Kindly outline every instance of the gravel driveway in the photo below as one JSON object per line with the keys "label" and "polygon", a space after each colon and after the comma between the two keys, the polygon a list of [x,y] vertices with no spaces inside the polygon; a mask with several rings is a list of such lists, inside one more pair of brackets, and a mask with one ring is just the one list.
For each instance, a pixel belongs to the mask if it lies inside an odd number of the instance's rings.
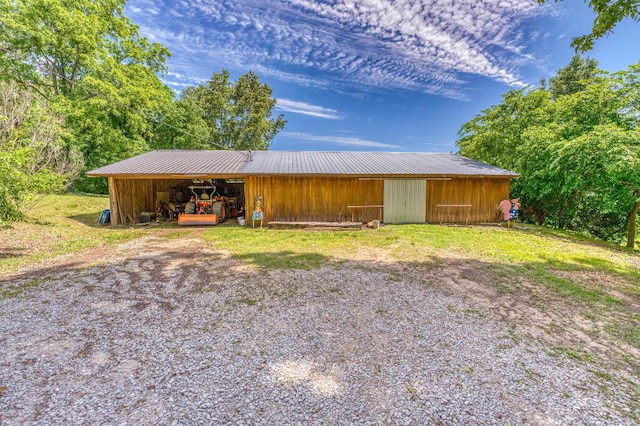
{"label": "gravel driveway", "polygon": [[523,424],[562,425],[635,424],[614,409],[616,395],[601,393],[593,375],[573,360],[548,354],[549,350],[519,335],[517,329],[491,319],[480,310],[417,280],[385,270],[385,266],[355,262],[313,270],[259,272],[217,251],[200,249],[195,240],[168,240],[153,235],[128,243],[80,268],[64,268],[39,281],[25,276],[0,285],[21,285],[25,290],[17,296],[0,299],[0,424],[130,424],[143,425],[186,424],[281,424],[518,425]]}

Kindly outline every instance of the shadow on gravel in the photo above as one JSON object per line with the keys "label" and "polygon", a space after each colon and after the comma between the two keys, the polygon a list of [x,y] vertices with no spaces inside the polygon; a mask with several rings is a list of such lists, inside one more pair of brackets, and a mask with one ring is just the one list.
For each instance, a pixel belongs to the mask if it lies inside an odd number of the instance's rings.
{"label": "shadow on gravel", "polygon": [[12,283],[27,280],[36,279],[48,279],[58,274],[72,270],[82,269],[86,266],[84,262],[80,261],[71,261],[53,266],[45,266],[37,267],[17,273],[10,274],[0,277],[0,284]]}
{"label": "shadow on gravel", "polygon": [[[332,334],[331,323],[343,321],[356,325],[355,332],[367,332],[367,318],[379,318],[379,326],[388,326],[385,319],[389,312],[413,312],[417,315],[429,311],[425,306],[401,299],[404,294],[397,293],[398,298],[381,298],[383,305],[368,305],[376,296],[374,288],[381,292],[396,285],[425,297],[451,296],[466,301],[465,305],[448,304],[444,309],[462,317],[497,319],[511,326],[509,338],[517,345],[523,334],[544,342],[549,351],[585,362],[599,376],[598,380],[613,387],[615,378],[609,371],[624,363],[638,374],[638,365],[632,351],[623,350],[601,325],[621,318],[633,326],[638,310],[629,297],[617,295],[623,303],[612,303],[607,297],[617,286],[605,277],[600,283],[597,276],[566,275],[575,272],[591,271],[589,261],[579,261],[585,265],[542,261],[519,264],[482,261],[464,258],[428,257],[421,261],[375,260],[346,260],[310,252],[258,252],[228,256],[176,239],[133,244],[115,253],[97,248],[70,258],[68,262],[34,269],[13,276],[0,278],[1,290],[15,288],[14,297],[26,295],[36,286],[42,291],[49,285],[76,297],[58,296],[60,301],[78,300],[83,325],[86,318],[98,321],[115,318],[125,325],[147,309],[154,314],[148,317],[160,321],[146,338],[161,336],[157,347],[170,349],[162,355],[171,361],[181,356],[182,346],[192,344],[189,338],[174,344],[172,332],[181,337],[186,330],[195,330],[193,341],[205,340],[215,349],[220,342],[229,342],[220,358],[232,366],[243,365],[244,360],[277,360],[276,353],[267,358],[268,350],[260,346],[260,333],[239,334],[242,328],[261,330],[259,313],[287,300],[287,309],[269,325],[274,329],[282,328],[282,336],[274,332],[270,337],[275,344],[284,339],[300,339],[309,354],[325,346],[333,349],[325,354],[335,357],[333,364],[348,368],[354,350],[347,350],[355,341],[368,354],[378,357],[391,342],[375,341],[376,334],[357,336],[363,340],[351,340]],[[338,391],[338,376],[318,365],[301,362],[297,359],[285,359],[270,364],[276,381],[296,389],[307,383],[317,394],[332,395]],[[341,317],[325,312],[328,303],[333,303],[334,309],[342,308],[346,289],[340,269],[373,272],[351,285],[351,302],[357,309],[346,310]],[[581,356],[582,352],[612,359],[612,363],[602,364]],[[382,367],[374,363],[371,367],[371,380],[382,380]],[[406,392],[417,399],[418,391],[411,383],[400,383]],[[128,347],[139,347],[138,334],[131,332]],[[422,345],[419,334],[406,334],[416,346]],[[91,353],[82,349],[77,357],[85,364]],[[324,268],[334,268],[319,273],[299,271]],[[472,377],[473,370],[461,370],[464,378]],[[317,328],[321,321],[327,321],[327,330]],[[422,292],[421,288],[435,289],[434,294]],[[53,284],[53,278],[64,278],[64,282]],[[187,321],[197,311],[194,325]],[[108,353],[109,345],[94,356]],[[315,315],[314,321],[307,322],[306,315]],[[325,276],[333,281],[318,284]],[[298,327],[289,332],[291,321]],[[253,279],[264,272],[264,279]],[[413,324],[407,319],[401,326]],[[204,299],[210,304],[198,305]],[[130,357],[143,356],[133,352]]]}
{"label": "shadow on gravel", "polygon": [[[221,253],[204,251],[202,246],[181,245],[180,238],[133,249],[121,259],[101,246],[73,256],[56,264],[47,264],[0,278],[0,288],[5,294],[20,295],[23,284],[35,280],[46,280],[95,267],[97,276],[109,276],[113,269],[125,268],[129,263],[147,265],[140,271],[131,271],[130,280],[134,281],[145,275],[161,283],[165,278],[162,274],[167,261],[180,266],[176,272],[180,275],[197,271],[201,278],[220,274],[243,281],[241,275],[235,276],[229,262],[258,268],[263,271],[284,270],[311,270],[327,267],[357,269],[384,273],[388,281],[412,280],[468,301],[492,316],[522,326],[525,332],[554,346],[583,348],[601,357],[609,348],[612,356],[636,372],[640,371],[635,354],[640,351],[640,339],[634,330],[640,327],[640,296],[637,289],[640,284],[637,272],[632,270],[620,271],[612,262],[584,257],[574,259],[574,263],[540,261],[514,264],[506,262],[486,262],[473,259],[455,259],[433,256],[420,261],[402,261],[391,258],[364,260],[347,260],[308,251],[288,251],[262,252],[257,249],[248,253],[232,255],[224,260]],[[99,227],[92,214],[73,217],[84,223]],[[258,271],[244,270],[245,278]],[[622,350],[616,343],[623,343],[629,346]],[[0,255],[18,255],[4,250]]]}
{"label": "shadow on gravel", "polygon": [[[95,267],[104,274],[108,274],[107,269],[120,268],[131,262],[138,263],[150,262],[152,264],[161,262],[167,258],[179,263],[198,265],[209,265],[220,258],[221,254],[199,254],[199,247],[194,247],[185,251],[185,248],[164,249],[160,252],[151,249],[148,254],[142,253],[135,257],[129,257],[115,258],[116,253],[111,254],[104,247],[97,247],[81,253],[70,255],[68,260],[51,265],[45,265],[34,267],[30,269],[0,277],[0,287],[4,288],[5,283],[9,285],[36,279],[41,280],[48,280],[63,276],[67,276],[73,272],[78,272]],[[150,267],[147,272],[153,276],[159,272]],[[113,255],[112,259],[108,258]]]}

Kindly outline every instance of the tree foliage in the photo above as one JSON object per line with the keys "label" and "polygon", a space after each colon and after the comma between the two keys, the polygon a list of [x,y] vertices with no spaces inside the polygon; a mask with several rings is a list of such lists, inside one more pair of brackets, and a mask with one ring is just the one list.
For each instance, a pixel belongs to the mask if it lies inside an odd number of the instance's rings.
{"label": "tree foliage", "polygon": [[105,69],[113,69],[115,64],[124,65],[140,64],[155,72],[162,72],[165,68],[165,59],[171,53],[158,43],[150,43],[138,34],[138,28],[122,13],[127,0],[76,0],[72,1],[50,0],[0,0],[0,13],[2,24],[0,28],[0,69],[4,78],[9,77],[25,86],[30,86],[46,96],[61,95],[68,96],[76,90],[78,81],[90,74],[98,74]]}
{"label": "tree foliage", "polygon": [[[282,116],[272,118],[271,113],[276,101],[271,98],[271,89],[252,72],[241,76],[236,83],[229,82],[229,72],[216,73],[207,84],[187,89],[181,99],[175,100],[174,94],[159,78],[166,70],[166,59],[171,53],[160,44],[149,42],[139,35],[138,28],[124,14],[125,0],[0,0],[0,82],[12,82],[11,90],[28,97],[20,105],[32,105],[34,109],[23,112],[23,126],[14,126],[2,136],[2,177],[17,188],[22,188],[19,179],[27,175],[30,183],[15,193],[24,194],[39,189],[48,191],[78,174],[42,161],[38,156],[44,152],[20,138],[31,130],[34,135],[56,128],[59,133],[37,136],[45,142],[47,157],[56,149],[56,165],[66,154],[68,164],[84,164],[83,172],[156,148],[229,149],[267,149],[275,135],[285,125]],[[107,192],[106,179],[87,178],[81,174],[73,184],[75,189],[90,192]],[[5,190],[0,206],[6,217],[18,217],[22,199],[10,200]],[[35,185],[46,173],[53,187]],[[38,120],[47,124],[39,130],[30,126]],[[25,170],[32,165],[44,165],[36,171]],[[84,162],[76,162],[78,151]]]}
{"label": "tree foliage", "polygon": [[194,97],[184,97],[168,105],[162,110],[157,118],[157,122],[154,132],[155,138],[152,145],[156,149],[209,149],[216,148],[209,143],[209,138],[210,130],[205,118],[205,113],[199,102]]}
{"label": "tree foliage", "polygon": [[0,83],[0,225],[4,225],[21,217],[26,206],[41,194],[62,191],[76,177],[82,165],[82,156],[66,143],[63,127],[64,118],[55,111],[48,103],[31,92],[20,88],[14,83]]}
{"label": "tree foliage", "polygon": [[[636,0],[589,0],[588,3],[596,16],[593,23],[591,33],[577,37],[572,40],[571,46],[575,48],[578,52],[584,53],[592,49],[595,41],[612,33],[615,26],[627,17],[635,21],[640,20],[640,3]],[[545,3],[549,0],[536,0],[541,4]]]}
{"label": "tree foliage", "polygon": [[[252,72],[241,75],[235,83],[229,81],[229,73],[226,69],[219,73],[214,73],[212,77],[207,83],[185,89],[178,106],[194,114],[200,113],[203,121],[209,130],[204,141],[197,142],[194,138],[190,138],[189,143],[203,148],[253,150],[261,150],[268,149],[274,137],[284,126],[286,122],[282,115],[272,118],[272,111],[276,104],[276,100],[271,97],[272,91],[268,85],[260,83],[258,76]],[[192,126],[189,133],[199,133]],[[200,128],[202,122],[198,121],[193,125]]]}
{"label": "tree foliage", "polygon": [[568,66],[560,70],[550,81],[550,88],[543,87],[531,89],[512,90],[503,96],[503,102],[485,110],[461,127],[457,143],[461,154],[516,171],[522,176],[514,181],[512,189],[523,200],[525,218],[553,226],[583,231],[606,240],[620,240],[626,236],[628,245],[632,247],[635,241],[635,227],[640,196],[640,140],[638,98],[640,91],[640,65],[634,65],[624,72],[609,74],[598,70],[593,61],[574,57]]}
{"label": "tree foliage", "polygon": [[595,77],[598,72],[597,61],[590,58],[582,58],[578,55],[574,55],[567,66],[559,70],[556,75],[549,79],[549,91],[554,98],[579,92],[585,89]]}
{"label": "tree foliage", "polygon": [[[151,119],[155,112],[168,107],[172,102],[173,94],[148,67],[138,64],[128,64],[121,66],[114,64],[113,68],[104,68],[99,76],[87,76],[72,99],[57,97],[57,103],[67,110],[67,126],[73,132],[75,143],[83,153],[87,170],[125,159],[149,151],[152,147],[151,142],[154,138],[154,123]],[[76,188],[84,191],[103,193],[107,191],[106,180],[81,176],[74,184]]]}
{"label": "tree foliage", "polygon": [[[156,43],[150,43],[138,34],[138,28],[123,13],[125,0],[0,0],[0,79],[17,82],[24,87],[36,91],[64,113],[71,143],[83,153],[86,170],[135,155],[148,150],[153,127],[146,115],[171,103],[174,94],[155,75],[165,70],[165,61],[170,51]],[[106,192],[106,181],[81,177],[75,184],[77,189],[94,192]]]}

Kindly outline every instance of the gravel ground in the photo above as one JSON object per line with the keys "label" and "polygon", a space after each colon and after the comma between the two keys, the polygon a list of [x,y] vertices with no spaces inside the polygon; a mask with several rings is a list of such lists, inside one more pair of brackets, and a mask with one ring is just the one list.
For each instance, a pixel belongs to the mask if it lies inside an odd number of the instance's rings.
{"label": "gravel ground", "polygon": [[548,349],[519,335],[517,329],[493,320],[460,299],[442,294],[421,282],[357,262],[314,270],[257,272],[220,253],[196,248],[196,241],[166,241],[152,236],[124,245],[87,268],[61,271],[42,281],[14,281],[8,284],[26,288],[19,296],[0,300],[0,424],[130,424],[143,425],[186,424],[274,424],[523,425],[629,425],[634,423],[611,407],[619,404],[614,393],[602,394],[592,374],[573,360],[550,355]]}

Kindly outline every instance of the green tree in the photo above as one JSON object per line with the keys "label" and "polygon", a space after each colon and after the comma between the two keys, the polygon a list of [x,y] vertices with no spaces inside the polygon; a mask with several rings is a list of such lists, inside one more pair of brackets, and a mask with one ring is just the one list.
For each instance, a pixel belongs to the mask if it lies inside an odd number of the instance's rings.
{"label": "green tree", "polygon": [[627,130],[615,125],[604,125],[567,142],[558,148],[556,157],[551,165],[563,182],[562,193],[578,200],[575,218],[576,226],[602,239],[609,239],[618,233],[626,231],[626,247],[635,247],[635,227],[640,206],[640,131],[635,129]]}
{"label": "green tree", "polygon": [[22,217],[24,209],[44,193],[56,192],[65,189],[71,180],[76,177],[82,165],[81,154],[66,144],[62,124],[64,120],[45,100],[37,97],[34,93],[20,88],[14,83],[0,83],[0,227]]}
{"label": "green tree", "polygon": [[67,96],[77,89],[79,80],[88,74],[98,72],[105,67],[112,69],[115,64],[141,64],[155,72],[164,72],[165,61],[170,52],[160,44],[150,43],[138,34],[138,28],[122,13],[127,0],[0,0],[0,76],[5,79],[15,80],[23,85],[32,87],[46,97],[61,94]]}
{"label": "green tree", "polygon": [[157,116],[154,132],[154,138],[152,145],[154,149],[211,149],[212,147],[209,141],[209,127],[205,119],[205,115],[204,111],[196,99],[192,97],[185,97],[176,101],[165,107],[163,111]]}
{"label": "green tree", "polygon": [[[75,143],[83,153],[87,170],[118,161],[149,151],[155,134],[154,114],[171,104],[173,95],[170,89],[162,83],[150,69],[140,64],[119,64],[114,62],[112,67],[105,66],[96,77],[90,75],[84,78],[74,97],[70,98],[57,97],[56,102],[67,114],[66,124],[72,131]],[[104,193],[108,190],[106,179],[87,178],[81,175],[74,184],[74,188],[88,192]]]}
{"label": "green tree", "polygon": [[[640,3],[636,0],[589,0],[588,3],[590,7],[596,15],[593,24],[591,32],[588,34],[574,38],[571,44],[577,51],[583,53],[592,49],[595,41],[612,33],[615,26],[627,17],[635,21],[640,20]],[[549,0],[536,0],[541,4],[545,3]]]}
{"label": "green tree", "polygon": [[[461,127],[457,143],[461,154],[514,170],[522,176],[513,183],[512,189],[522,200],[524,206],[523,217],[554,226],[587,232],[602,239],[620,241],[626,235],[628,246],[634,246],[637,216],[639,187],[636,170],[638,163],[638,130],[640,82],[640,63],[621,73],[610,74],[594,69],[593,65],[573,59],[571,64],[551,79],[557,91],[555,95],[545,88],[511,91],[504,96],[501,104],[492,106]],[[572,84],[570,75],[585,75],[578,85]]]}
{"label": "green tree", "polygon": [[534,126],[543,125],[549,121],[549,105],[551,101],[550,93],[545,90],[512,89],[505,94],[501,103],[490,107],[484,110],[470,121],[462,125],[458,133],[460,138],[457,142],[462,154],[482,161],[491,162],[499,167],[516,169],[520,167],[522,159],[521,148],[523,144],[523,135],[526,129]]}
{"label": "green tree", "polygon": [[229,81],[229,73],[226,69],[219,73],[214,73],[212,77],[207,83],[194,87],[187,88],[182,95],[182,102],[195,101],[200,107],[203,113],[203,117],[209,129],[208,138],[211,147],[218,149],[261,150],[268,149],[274,137],[286,124],[282,114],[273,119],[272,111],[276,104],[276,100],[271,98],[272,90],[267,84],[261,84],[257,75],[252,72],[241,75],[235,83]]}
{"label": "green tree", "polygon": [[596,76],[599,71],[597,61],[590,58],[583,58],[578,55],[574,55],[568,65],[559,70],[555,76],[549,79],[549,90],[554,98],[565,95],[576,93],[585,89]]}
{"label": "green tree", "polygon": [[[170,51],[156,43],[150,43],[138,34],[138,28],[123,13],[126,0],[0,0],[0,79],[17,82],[24,87],[32,88],[63,112],[70,132],[70,143],[79,148],[84,156],[87,170],[149,150],[148,141],[153,135],[152,123],[147,117],[171,103],[173,96],[170,90],[162,84],[156,74],[165,72],[165,61]],[[106,181],[81,177],[75,184],[78,190],[106,192]]]}

